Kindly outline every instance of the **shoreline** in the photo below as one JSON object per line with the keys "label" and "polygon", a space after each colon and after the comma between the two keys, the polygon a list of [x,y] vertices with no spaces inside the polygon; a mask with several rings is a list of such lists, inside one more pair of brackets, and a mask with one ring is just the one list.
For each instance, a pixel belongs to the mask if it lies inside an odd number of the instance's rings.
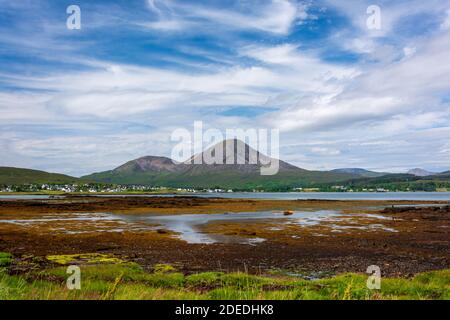
{"label": "shoreline", "polygon": [[[17,256],[34,256],[42,259],[49,255],[92,253],[106,253],[125,258],[141,265],[146,269],[162,263],[176,265],[184,272],[216,271],[223,269],[231,272],[241,270],[245,264],[250,273],[280,269],[293,271],[302,270],[309,272],[364,272],[368,265],[381,265],[384,274],[391,276],[410,277],[417,273],[434,270],[450,269],[450,206],[450,201],[337,201],[305,200],[255,200],[178,197],[155,197],[147,198],[125,197],[114,198],[74,197],[69,199],[23,200],[0,200],[0,219],[40,219],[52,216],[61,218],[37,225],[29,224],[0,223],[0,251],[9,252]],[[282,212],[285,210],[312,212],[319,210],[338,210],[343,215],[342,219],[304,227],[293,224],[283,224],[265,220],[239,223],[233,222],[216,222],[201,226],[200,231],[207,234],[248,238],[264,238],[263,242],[250,245],[234,243],[188,243],[179,239],[175,233],[152,224],[148,230],[127,229],[116,221],[108,222],[106,226],[110,232],[100,231],[99,226],[105,227],[103,220],[64,220],[66,216],[83,212],[92,214],[106,212],[114,214],[152,215],[273,211]],[[61,232],[57,230],[74,227],[84,233]]]}
{"label": "shoreline", "polygon": [[0,192],[0,196],[27,195],[46,195],[50,196],[54,195],[63,196],[90,196],[127,195],[131,196],[136,195],[187,195],[191,196],[207,194],[212,195],[218,195],[239,193],[250,194],[262,194],[266,193],[283,194],[317,194],[315,193],[324,194],[384,194],[388,193],[409,194],[422,193],[429,194],[438,193],[436,194],[450,193],[450,190],[422,191],[318,191],[320,190],[314,191],[244,191],[222,192],[210,192],[204,191],[192,192],[171,190],[166,192],[132,192],[134,191],[126,192],[75,192],[53,191],[8,192]]}
{"label": "shoreline", "polygon": [[74,195],[69,197],[42,199],[0,199],[0,213],[14,213],[18,211],[22,214],[65,212],[106,212],[122,214],[181,214],[242,212],[248,212],[270,210],[306,210],[325,209],[348,210],[354,209],[368,211],[372,208],[387,206],[424,205],[450,205],[450,200],[339,200],[305,199],[290,200],[276,199],[224,198],[219,197],[171,196],[138,197],[128,196],[118,197],[78,196]]}

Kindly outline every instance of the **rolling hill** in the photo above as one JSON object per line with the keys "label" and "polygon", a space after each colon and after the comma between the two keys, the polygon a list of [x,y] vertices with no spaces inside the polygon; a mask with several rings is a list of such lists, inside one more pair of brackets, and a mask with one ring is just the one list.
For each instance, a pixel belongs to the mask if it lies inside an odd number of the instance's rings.
{"label": "rolling hill", "polygon": [[431,172],[420,168],[415,168],[410,170],[406,173],[413,175],[421,177],[425,177],[435,175],[438,173]]}
{"label": "rolling hill", "polygon": [[49,173],[44,171],[11,167],[0,167],[0,185],[15,185],[33,183],[54,183],[56,184],[73,183],[80,181],[81,179],[62,174],[53,173]]}
{"label": "rolling hill", "polygon": [[362,177],[379,177],[390,174],[388,173],[378,172],[370,171],[365,169],[359,168],[342,168],[340,169],[336,169],[332,170],[332,172],[345,173],[356,175]]}

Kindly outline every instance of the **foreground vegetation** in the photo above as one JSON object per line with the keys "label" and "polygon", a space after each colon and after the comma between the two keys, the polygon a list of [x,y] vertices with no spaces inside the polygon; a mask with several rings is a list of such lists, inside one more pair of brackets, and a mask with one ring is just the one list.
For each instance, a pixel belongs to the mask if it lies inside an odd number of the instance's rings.
{"label": "foreground vegetation", "polygon": [[[345,274],[325,279],[315,280],[305,280],[298,277],[288,276],[279,271],[270,275],[261,276],[238,273],[209,272],[187,275],[182,274],[171,265],[155,265],[151,272],[146,272],[137,264],[120,260],[119,258],[96,254],[53,256],[47,257],[55,266],[43,270],[29,271],[20,275],[11,275],[11,267],[15,262],[8,253],[0,253],[0,299],[100,299],[104,300],[115,299],[259,299],[430,299],[450,299],[450,269],[419,274],[412,279],[382,279],[381,290],[370,290],[366,288],[367,275]],[[68,290],[66,286],[67,273],[65,264],[69,264],[75,260],[81,263],[81,290]]]}

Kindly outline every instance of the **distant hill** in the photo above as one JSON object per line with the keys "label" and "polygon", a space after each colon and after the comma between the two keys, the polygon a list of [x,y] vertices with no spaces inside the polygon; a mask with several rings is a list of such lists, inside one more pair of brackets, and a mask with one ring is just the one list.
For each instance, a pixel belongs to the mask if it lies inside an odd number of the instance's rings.
{"label": "distant hill", "polygon": [[[302,169],[283,161],[279,160],[279,172],[275,175],[261,175],[261,169],[271,158],[253,149],[242,141],[233,140],[225,147],[219,145],[214,146],[194,156],[184,163],[178,163],[169,158],[160,156],[145,156],[125,163],[112,170],[96,173],[79,178],[36,170],[7,167],[0,167],[0,185],[39,183],[70,183],[91,182],[121,184],[134,184],[173,187],[212,188],[230,188],[236,190],[242,190],[263,189],[269,191],[289,191],[295,188],[306,188],[317,187],[323,190],[334,191],[336,185],[345,186],[351,189],[372,188],[385,188],[391,190],[421,190],[450,189],[450,171],[434,174],[416,169],[415,174],[394,174],[370,171],[360,168],[346,168],[329,171],[313,171]],[[207,164],[207,159],[217,151],[222,147],[222,164]],[[201,161],[203,164],[194,164]],[[425,173],[427,176],[418,176]],[[238,148],[238,143],[243,148]]]}
{"label": "distant hill", "polygon": [[406,173],[420,177],[424,177],[434,175],[438,173],[436,173],[430,172],[426,170],[419,168],[415,168],[410,170]]}
{"label": "distant hill", "polygon": [[335,169],[331,171],[333,172],[344,173],[350,174],[353,174],[362,177],[379,177],[384,176],[390,174],[390,173],[377,172],[371,171],[365,169],[359,168],[343,168],[339,169]]}
{"label": "distant hill", "polygon": [[[443,174],[436,174],[422,177],[410,174],[390,174],[379,177],[362,177],[345,181],[341,184],[352,190],[360,191],[364,191],[364,189],[381,189],[395,191],[427,191],[446,190],[450,190],[450,174],[441,173]],[[328,187],[331,188],[332,184],[328,184]],[[321,187],[326,187],[325,185]]]}
{"label": "distant hill", "polygon": [[420,179],[421,178],[410,174],[388,174],[378,177],[368,177],[352,179],[346,181],[347,184],[357,186],[368,185],[372,185],[374,186],[378,184],[388,183],[392,183],[407,182],[416,181]]}
{"label": "distant hill", "polygon": [[[171,159],[164,157],[147,156],[130,161],[112,170],[89,175],[82,178],[107,183],[132,184],[163,185],[170,187],[182,187],[213,188],[217,186],[222,188],[245,189],[259,188],[270,189],[279,189],[306,186],[317,183],[325,183],[335,181],[343,181],[359,176],[347,173],[323,171],[311,171],[299,168],[279,159],[279,172],[275,175],[261,175],[260,170],[264,163],[268,162],[271,158],[253,149],[242,141],[234,140],[220,146],[222,153],[222,164],[206,164],[208,155],[214,155],[215,150],[220,150],[218,144],[194,156],[184,163],[174,163]],[[238,148],[239,143],[242,148]],[[233,146],[231,150],[228,146]],[[194,164],[199,162],[203,164]],[[226,164],[231,162],[234,164]]]}
{"label": "distant hill", "polygon": [[33,183],[74,183],[80,180],[77,178],[61,174],[53,173],[49,173],[44,171],[11,167],[0,167],[0,184],[7,185],[14,185]]}

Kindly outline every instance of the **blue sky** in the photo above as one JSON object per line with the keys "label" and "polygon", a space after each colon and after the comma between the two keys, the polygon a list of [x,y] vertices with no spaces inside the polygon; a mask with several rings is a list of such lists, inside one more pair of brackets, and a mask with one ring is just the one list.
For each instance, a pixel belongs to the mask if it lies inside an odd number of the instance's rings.
{"label": "blue sky", "polygon": [[[450,170],[450,1],[295,1],[281,0],[259,1],[166,1],[162,0],[84,1],[12,1],[0,0],[0,165],[26,167],[77,175],[110,169],[128,160],[145,155],[170,155],[174,144],[169,137],[177,127],[192,130],[194,121],[203,121],[206,128],[280,128],[281,158],[303,168],[324,170],[342,167],[353,167],[400,172],[416,167],[437,171]],[[81,8],[81,30],[68,30],[66,8],[73,3]],[[381,30],[369,30],[366,24],[370,4],[381,7]]]}

